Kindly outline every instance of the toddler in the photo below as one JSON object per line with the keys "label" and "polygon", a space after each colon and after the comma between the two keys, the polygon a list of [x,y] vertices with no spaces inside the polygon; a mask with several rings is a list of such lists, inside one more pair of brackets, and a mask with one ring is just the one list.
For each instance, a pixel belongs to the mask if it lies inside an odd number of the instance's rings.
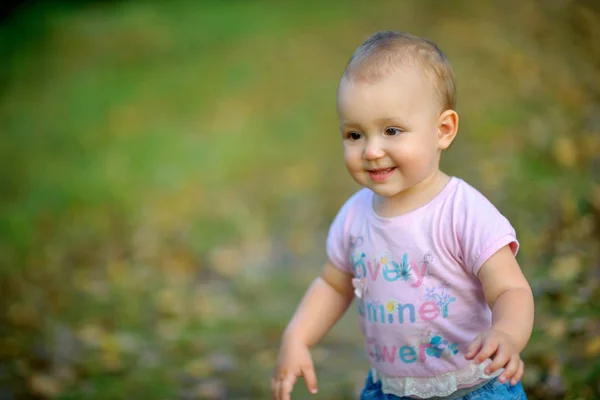
{"label": "toddler", "polygon": [[458,125],[453,72],[445,55],[433,42],[406,33],[385,31],[374,34],[357,49],[345,69],[338,88],[337,106],[346,167],[353,179],[363,187],[344,204],[330,227],[327,242],[328,259],[319,277],[311,284],[283,335],[278,362],[271,383],[273,399],[288,400],[297,377],[302,375],[310,392],[317,393],[317,382],[309,350],[325,335],[356,298],[361,331],[365,338],[365,351],[371,366],[360,399],[527,399],[520,383],[524,367],[520,355],[532,332],[534,309],[532,292],[515,258],[519,245],[512,225],[482,194],[461,179],[444,174],[439,168],[441,152],[449,147],[456,136]]}

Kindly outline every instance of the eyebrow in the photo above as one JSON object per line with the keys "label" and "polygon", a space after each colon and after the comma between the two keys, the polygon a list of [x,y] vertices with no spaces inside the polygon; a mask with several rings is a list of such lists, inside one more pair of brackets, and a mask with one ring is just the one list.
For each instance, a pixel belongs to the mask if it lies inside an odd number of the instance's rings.
{"label": "eyebrow", "polygon": [[[408,125],[407,122],[396,117],[385,117],[383,118],[379,118],[374,121],[377,125],[389,125],[401,127],[405,127]],[[350,121],[340,121],[340,128],[351,129],[358,129],[360,130],[364,128],[358,123]]]}
{"label": "eyebrow", "polygon": [[361,125],[357,123],[348,121],[340,121],[340,128],[342,128],[342,127],[347,129],[350,128],[362,129]]}
{"label": "eyebrow", "polygon": [[396,117],[384,117],[386,118],[381,118],[376,120],[377,123],[383,125],[406,125],[406,121],[400,119]]}

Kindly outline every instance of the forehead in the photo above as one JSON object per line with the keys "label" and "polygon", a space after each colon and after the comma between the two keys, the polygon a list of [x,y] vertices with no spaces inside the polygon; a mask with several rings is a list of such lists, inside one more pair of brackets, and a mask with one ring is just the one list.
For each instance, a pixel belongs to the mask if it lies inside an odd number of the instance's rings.
{"label": "forehead", "polygon": [[380,113],[390,115],[401,113],[414,113],[425,108],[435,108],[437,104],[435,88],[428,76],[419,66],[398,68],[382,77],[375,80],[355,79],[351,76],[342,78],[338,90],[337,106],[339,115],[347,118],[358,117],[364,114]]}

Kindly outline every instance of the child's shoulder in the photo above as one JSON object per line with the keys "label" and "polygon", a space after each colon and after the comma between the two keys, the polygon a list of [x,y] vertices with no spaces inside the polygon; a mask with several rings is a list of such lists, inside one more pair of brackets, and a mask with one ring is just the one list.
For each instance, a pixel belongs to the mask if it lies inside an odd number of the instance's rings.
{"label": "child's shoulder", "polygon": [[451,224],[451,237],[456,238],[453,249],[466,267],[473,275],[477,275],[479,269],[487,259],[504,246],[509,245],[515,255],[519,246],[516,237],[516,233],[510,222],[484,194],[466,182],[459,179],[452,204],[452,212],[449,217]]}
{"label": "child's shoulder", "polygon": [[338,210],[336,218],[337,221],[347,221],[352,218],[364,218],[369,214],[369,210],[372,200],[372,192],[366,188],[361,188],[351,195]]}
{"label": "child's shoulder", "polygon": [[465,229],[474,230],[478,227],[489,230],[491,226],[498,226],[504,229],[511,224],[505,215],[484,194],[473,186],[461,179],[457,178],[458,181],[451,202],[452,206],[452,219],[456,225]]}
{"label": "child's shoulder", "polygon": [[342,209],[359,208],[363,209],[370,205],[372,200],[372,196],[373,194],[371,190],[367,188],[360,188],[349,197],[345,202],[342,207]]}
{"label": "child's shoulder", "polygon": [[479,190],[462,179],[455,177],[454,179],[456,182],[455,189],[452,194],[452,204],[469,211],[476,211],[479,207],[486,209],[490,207],[495,208],[492,202]]}

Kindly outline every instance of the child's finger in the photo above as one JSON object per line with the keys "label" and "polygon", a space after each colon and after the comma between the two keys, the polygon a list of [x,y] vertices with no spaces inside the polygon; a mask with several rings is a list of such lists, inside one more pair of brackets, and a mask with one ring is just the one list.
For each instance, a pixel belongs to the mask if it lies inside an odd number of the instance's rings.
{"label": "child's finger", "polygon": [[296,381],[296,374],[289,372],[288,373],[280,384],[279,393],[279,399],[282,400],[290,400],[290,395],[292,391],[294,385]]}
{"label": "child's finger", "polygon": [[503,373],[499,376],[499,381],[503,383],[506,382],[512,378],[516,373],[520,364],[520,360],[519,356],[515,355],[513,355],[505,366],[504,369]]}
{"label": "child's finger", "polygon": [[485,370],[486,374],[490,374],[500,368],[505,366],[509,361],[510,363],[511,358],[510,354],[506,351],[506,346],[499,345],[495,353],[493,360],[491,364],[487,366]]}
{"label": "child's finger", "polygon": [[482,335],[478,335],[467,347],[466,351],[465,356],[468,359],[472,359],[477,353],[481,347],[483,340]]}
{"label": "child's finger", "polygon": [[478,352],[475,357],[475,362],[480,363],[489,358],[495,353],[498,348],[498,343],[494,340],[489,340],[489,339],[484,341],[482,346],[480,350]]}
{"label": "child's finger", "polygon": [[279,383],[278,379],[274,376],[271,380],[271,388],[272,400],[279,400]]}
{"label": "child's finger", "polygon": [[309,366],[304,367],[302,371],[304,377],[305,383],[309,391],[314,394],[318,392],[317,384],[317,380],[313,365],[309,365]]}
{"label": "child's finger", "polygon": [[524,371],[524,362],[521,360],[519,360],[519,364],[517,370],[517,371],[511,380],[511,385],[514,386],[520,381],[523,375]]}

